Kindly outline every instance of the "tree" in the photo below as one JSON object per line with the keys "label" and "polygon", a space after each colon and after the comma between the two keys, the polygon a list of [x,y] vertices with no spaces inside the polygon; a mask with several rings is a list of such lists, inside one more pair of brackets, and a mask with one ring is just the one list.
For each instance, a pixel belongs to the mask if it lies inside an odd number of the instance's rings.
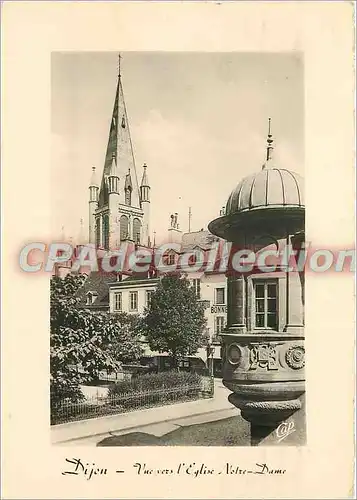
{"label": "tree", "polygon": [[151,297],[150,307],[145,311],[145,315],[143,319],[143,327],[147,339],[151,349],[161,352],[167,352],[173,359],[176,367],[179,357],[196,354],[198,347],[201,347],[207,343],[207,338],[205,334],[205,329],[206,321],[204,317],[204,308],[198,301],[189,281],[184,275],[166,275],[161,280]]}
{"label": "tree", "polygon": [[76,402],[83,398],[79,385],[94,380],[102,369],[114,370],[119,367],[119,362],[137,359],[141,355],[140,332],[134,324],[135,320],[127,315],[112,316],[107,313],[100,313],[78,308],[78,300],[76,293],[83,284],[86,277],[68,274],[64,279],[56,277],[51,277],[50,324],[51,331],[50,340],[51,366],[51,403],[52,407],[64,399]]}
{"label": "tree", "polygon": [[114,321],[118,331],[109,344],[106,352],[121,362],[128,363],[139,359],[143,353],[143,349],[141,341],[141,338],[143,334],[142,329],[142,323],[138,315],[124,313],[120,313],[109,318],[109,320]]}

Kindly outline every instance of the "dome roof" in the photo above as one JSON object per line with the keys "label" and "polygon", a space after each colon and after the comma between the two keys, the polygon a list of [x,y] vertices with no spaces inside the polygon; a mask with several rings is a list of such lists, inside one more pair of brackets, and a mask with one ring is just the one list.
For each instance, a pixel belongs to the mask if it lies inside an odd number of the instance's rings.
{"label": "dome roof", "polygon": [[271,122],[269,117],[269,125],[266,160],[260,171],[243,179],[231,193],[227,202],[224,214],[209,223],[208,228],[211,233],[227,240],[245,244],[264,232],[277,239],[285,237],[287,233],[294,234],[305,229],[305,220],[304,181],[300,175],[283,168],[277,168],[272,156],[273,148],[273,141],[270,128]]}
{"label": "dome roof", "polygon": [[278,207],[299,207],[304,208],[304,183],[303,178],[299,175],[286,169],[271,167],[267,166],[257,173],[244,178],[230,194],[226,207],[226,215],[259,209]]}

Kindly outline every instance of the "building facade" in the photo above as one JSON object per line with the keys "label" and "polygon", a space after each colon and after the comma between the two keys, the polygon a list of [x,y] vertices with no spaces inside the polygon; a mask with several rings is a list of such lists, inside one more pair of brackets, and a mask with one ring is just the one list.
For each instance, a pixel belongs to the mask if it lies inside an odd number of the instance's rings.
{"label": "building facade", "polygon": [[[187,277],[190,281],[196,295],[197,300],[203,303],[206,322],[206,332],[209,336],[211,347],[211,352],[209,355],[206,348],[199,349],[196,355],[202,359],[207,364],[213,363],[213,370],[216,375],[220,375],[221,371],[220,335],[222,334],[226,326],[227,318],[227,280],[224,273],[214,272],[196,272],[192,273],[187,273]],[[120,281],[113,281],[108,283],[109,294],[109,311],[114,314],[124,312],[130,314],[137,314],[142,315],[150,305],[151,294],[154,292],[160,280],[160,276],[147,278],[130,276]],[[149,355],[151,352],[148,346],[144,355]],[[187,232],[184,236],[192,234]],[[204,235],[209,234],[205,230]]]}

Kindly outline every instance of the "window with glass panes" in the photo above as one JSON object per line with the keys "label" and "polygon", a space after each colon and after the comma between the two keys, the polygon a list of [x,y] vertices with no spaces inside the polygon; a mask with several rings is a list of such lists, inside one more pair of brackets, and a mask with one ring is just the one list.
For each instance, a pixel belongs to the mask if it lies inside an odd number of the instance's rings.
{"label": "window with glass panes", "polygon": [[223,316],[217,316],[215,319],[215,334],[218,335],[222,333],[224,328],[225,322],[225,317]]}
{"label": "window with glass panes", "polygon": [[174,253],[170,253],[169,255],[168,253],[167,259],[167,263],[168,265],[172,265],[175,264],[175,255]]}
{"label": "window with glass panes", "polygon": [[216,288],[216,291],[215,304],[219,305],[221,304],[225,304],[225,289],[223,288]]}
{"label": "window with glass panes", "polygon": [[114,295],[114,310],[117,311],[121,311],[122,309],[122,293],[120,292],[116,292]]}
{"label": "window with glass panes", "polygon": [[194,279],[192,280],[192,284],[196,297],[199,298],[200,298],[200,279]]}
{"label": "window with glass panes", "polygon": [[148,290],[147,292],[146,290],[146,307],[150,307],[152,294],[153,292],[152,290]]}
{"label": "window with glass panes", "polygon": [[277,282],[267,281],[258,281],[254,283],[255,301],[255,328],[277,329]]}
{"label": "window with glass panes", "polygon": [[138,307],[138,292],[130,292],[129,303],[130,307],[130,311],[137,311]]}

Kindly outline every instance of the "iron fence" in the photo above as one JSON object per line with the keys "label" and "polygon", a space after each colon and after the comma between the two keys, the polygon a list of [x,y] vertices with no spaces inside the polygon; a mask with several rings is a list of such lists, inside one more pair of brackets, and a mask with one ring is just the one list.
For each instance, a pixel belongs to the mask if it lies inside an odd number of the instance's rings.
{"label": "iron fence", "polygon": [[192,385],[188,384],[170,388],[165,388],[125,393],[117,395],[112,395],[91,397],[76,403],[66,400],[60,402],[51,406],[51,425],[59,424],[105,416],[120,414],[142,409],[146,409],[161,406],[182,402],[212,398],[214,394],[214,380],[210,377],[202,377],[200,383]]}

